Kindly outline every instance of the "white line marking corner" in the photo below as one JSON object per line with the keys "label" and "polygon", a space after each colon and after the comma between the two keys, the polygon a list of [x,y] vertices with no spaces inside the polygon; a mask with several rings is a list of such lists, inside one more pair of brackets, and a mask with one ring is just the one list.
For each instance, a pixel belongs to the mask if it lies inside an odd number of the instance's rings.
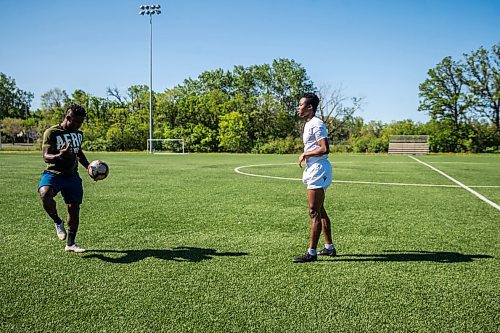
{"label": "white line marking corner", "polygon": [[457,184],[461,187],[473,194],[483,201],[487,203],[496,209],[500,211],[500,206],[492,201],[488,199],[479,193],[450,176],[438,169],[429,164],[422,161],[410,155],[407,156],[422,164],[430,168],[435,171]]}

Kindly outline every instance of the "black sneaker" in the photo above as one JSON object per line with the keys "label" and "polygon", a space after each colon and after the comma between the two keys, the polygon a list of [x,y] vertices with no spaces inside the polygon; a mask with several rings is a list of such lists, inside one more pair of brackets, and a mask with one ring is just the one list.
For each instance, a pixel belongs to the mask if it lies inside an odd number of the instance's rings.
{"label": "black sneaker", "polygon": [[294,259],[293,260],[294,263],[298,263],[313,262],[317,260],[317,256],[315,255],[310,255],[308,252],[302,256],[298,257]]}
{"label": "black sneaker", "polygon": [[335,248],[334,248],[330,250],[329,250],[325,248],[321,250],[318,254],[318,255],[329,256],[335,256],[337,255],[336,250]]}

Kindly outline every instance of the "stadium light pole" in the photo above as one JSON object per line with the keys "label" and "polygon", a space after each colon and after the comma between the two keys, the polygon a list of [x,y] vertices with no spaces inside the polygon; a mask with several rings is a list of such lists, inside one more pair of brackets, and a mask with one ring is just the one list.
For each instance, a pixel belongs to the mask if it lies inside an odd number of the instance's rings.
{"label": "stadium light pole", "polygon": [[139,14],[143,16],[148,14],[150,21],[150,46],[149,44],[150,50],[150,86],[149,84],[150,92],[150,112],[149,135],[150,140],[149,143],[149,153],[153,152],[152,146],[153,132],[153,116],[152,93],[152,66],[153,68],[152,61],[152,35],[153,31],[152,24],[152,16],[156,14],[157,15],[161,14],[160,5],[141,5]]}

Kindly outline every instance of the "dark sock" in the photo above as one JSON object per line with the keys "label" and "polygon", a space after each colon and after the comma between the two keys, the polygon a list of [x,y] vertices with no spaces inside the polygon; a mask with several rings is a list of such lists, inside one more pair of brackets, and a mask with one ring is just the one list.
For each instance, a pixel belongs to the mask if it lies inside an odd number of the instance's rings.
{"label": "dark sock", "polygon": [[74,231],[70,230],[68,232],[67,245],[70,246],[75,244],[75,240],[77,232],[78,231]]}
{"label": "dark sock", "polygon": [[53,219],[54,223],[59,224],[63,222],[60,217],[59,217],[57,212],[56,212],[52,214],[49,214],[49,217]]}

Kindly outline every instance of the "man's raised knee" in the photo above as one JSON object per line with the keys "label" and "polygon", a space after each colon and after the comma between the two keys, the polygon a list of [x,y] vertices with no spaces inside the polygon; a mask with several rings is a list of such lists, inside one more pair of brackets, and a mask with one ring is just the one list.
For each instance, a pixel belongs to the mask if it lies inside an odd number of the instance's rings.
{"label": "man's raised knee", "polygon": [[54,193],[53,189],[49,186],[42,186],[41,188],[40,186],[39,193],[40,197],[43,201],[52,199],[54,197]]}

